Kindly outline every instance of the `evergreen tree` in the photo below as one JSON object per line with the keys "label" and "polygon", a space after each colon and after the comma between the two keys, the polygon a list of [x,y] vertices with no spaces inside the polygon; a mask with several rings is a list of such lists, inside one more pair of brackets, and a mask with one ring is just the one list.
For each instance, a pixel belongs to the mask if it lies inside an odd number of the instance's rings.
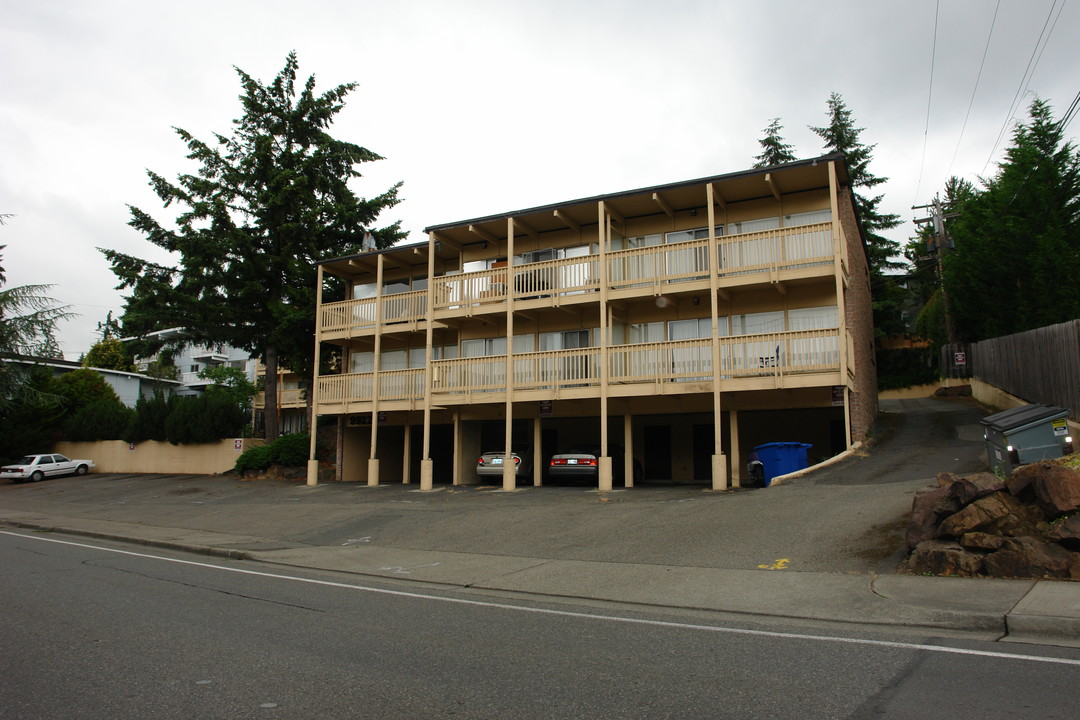
{"label": "evergreen tree", "polygon": [[[364,232],[371,231],[379,247],[388,247],[403,236],[398,222],[378,230],[372,227],[381,212],[397,204],[399,184],[370,200],[355,195],[348,183],[361,176],[356,165],[383,159],[368,149],[333,138],[327,131],[356,83],[344,84],[317,96],[313,75],[298,89],[296,54],[289,53],[284,69],[266,86],[237,67],[243,90],[240,98],[243,110],[231,136],[216,135],[213,143],[201,141],[183,129],[176,129],[199,168],[194,174],[181,174],[175,184],[150,171],[151,185],[166,206],[175,203],[185,208],[170,229],[134,206],[130,223],[153,243],[179,255],[179,267],[166,267],[112,250],[103,250],[120,282],[119,289],[131,288],[123,319],[124,334],[141,336],[154,330],[176,327],[184,331],[172,340],[137,348],[139,356],[149,356],[165,342],[226,344],[249,351],[262,360],[270,377],[276,377],[280,365],[310,378],[314,356],[316,260],[358,252]],[[278,436],[276,382],[266,384],[266,435],[270,440]]]}
{"label": "evergreen tree", "polygon": [[790,144],[785,143],[780,133],[783,127],[779,118],[774,118],[764,130],[765,136],[758,141],[761,147],[761,154],[755,157],[754,168],[762,168],[797,160]]}
{"label": "evergreen tree", "polygon": [[898,214],[882,214],[878,209],[883,195],[865,195],[864,191],[871,191],[889,179],[873,175],[869,168],[876,145],[867,145],[861,142],[860,137],[865,128],[856,127],[850,112],[839,93],[833,92],[827,102],[828,125],[809,128],[825,141],[825,151],[842,153],[846,159],[854,197],[854,203],[866,234],[870,258],[871,274],[880,280],[887,270],[897,270],[904,266],[898,259],[901,250],[899,243],[882,236],[879,232],[897,227],[901,221]]}
{"label": "evergreen tree", "polygon": [[958,215],[950,228],[955,247],[944,256],[944,280],[958,337],[962,340],[977,341],[1080,318],[1080,242],[1080,152],[1065,136],[1061,123],[1055,121],[1049,104],[1037,98],[1029,107],[1030,122],[1018,124],[996,176],[983,182],[984,188],[957,204]]}
{"label": "evergreen tree", "polygon": [[[28,285],[5,288],[6,276],[0,264],[0,416],[16,402],[22,400],[54,405],[58,399],[36,389],[23,365],[9,361],[20,356],[55,358],[58,352],[55,334],[57,322],[74,316],[66,306],[58,306],[46,294],[52,285]],[[0,258],[6,246],[0,245]]]}
{"label": "evergreen tree", "polygon": [[84,357],[82,363],[84,367],[115,370],[127,372],[135,372],[135,367],[132,355],[122,341],[115,337],[107,337],[93,345]]}

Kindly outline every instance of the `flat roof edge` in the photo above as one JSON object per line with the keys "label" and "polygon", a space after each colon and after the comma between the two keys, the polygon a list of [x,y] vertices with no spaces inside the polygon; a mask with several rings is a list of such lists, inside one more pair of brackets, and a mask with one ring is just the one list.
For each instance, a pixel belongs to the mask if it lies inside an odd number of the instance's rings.
{"label": "flat roof edge", "polygon": [[652,192],[656,192],[757,175],[769,172],[816,165],[825,162],[839,161],[845,163],[845,156],[839,152],[761,168],[754,168],[728,173],[646,187],[569,200],[480,217],[425,227],[423,232],[428,233],[455,228],[470,224],[477,224],[510,217],[552,210],[569,205],[583,204],[639,195]]}

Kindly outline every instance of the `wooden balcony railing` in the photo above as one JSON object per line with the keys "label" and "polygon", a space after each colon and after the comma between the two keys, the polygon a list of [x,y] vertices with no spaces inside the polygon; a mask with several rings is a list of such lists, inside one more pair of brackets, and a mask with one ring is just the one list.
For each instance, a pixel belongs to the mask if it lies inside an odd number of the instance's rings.
{"label": "wooden balcony railing", "polygon": [[[519,300],[541,297],[565,297],[599,290],[599,256],[582,256],[515,266],[431,278],[435,311],[471,308],[486,303],[502,303],[512,297]],[[726,277],[769,271],[794,269],[833,263],[834,252],[831,222],[718,237],[719,276]],[[710,271],[708,239],[614,251],[606,255],[608,287],[613,290],[642,287],[653,293],[676,283],[708,278]],[[320,332],[337,333],[376,327],[376,299],[370,298],[323,304],[319,322]],[[427,291],[415,291],[382,297],[382,323],[387,324],[424,319],[427,308]]]}
{"label": "wooden balcony railing", "polygon": [[[840,366],[839,330],[835,328],[726,337],[720,338],[720,377],[725,380],[806,373],[836,372]],[[686,340],[607,347],[608,379],[611,384],[646,384],[711,380],[713,371],[711,339]],[[514,354],[512,365],[512,384],[515,390],[598,386],[601,381],[601,348],[578,349]],[[501,391],[509,387],[505,355],[441,360],[432,363],[432,393],[435,397]],[[373,401],[374,373],[353,373],[319,377],[319,403],[326,404]],[[380,400],[422,399],[424,395],[424,369],[379,372]]]}
{"label": "wooden balcony railing", "polygon": [[[279,407],[284,408],[306,407],[306,398],[305,391],[301,389],[279,389],[278,394],[278,401]],[[265,407],[265,392],[257,392],[253,399],[253,404],[257,409],[261,409]]]}
{"label": "wooden balcony railing", "polygon": [[[321,307],[320,328],[323,332],[340,332],[352,329],[371,328],[375,326],[377,300],[373,298],[365,298],[325,304]],[[422,290],[382,296],[382,323],[389,324],[400,322],[418,321],[426,318],[427,292]]]}

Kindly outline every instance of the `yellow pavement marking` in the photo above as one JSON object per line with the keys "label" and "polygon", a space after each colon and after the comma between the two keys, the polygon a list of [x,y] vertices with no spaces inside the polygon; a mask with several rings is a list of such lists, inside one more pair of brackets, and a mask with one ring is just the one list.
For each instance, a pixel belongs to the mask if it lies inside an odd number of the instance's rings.
{"label": "yellow pavement marking", "polygon": [[786,569],[790,562],[790,559],[782,558],[777,560],[770,564],[757,565],[759,569],[772,570],[779,570]]}

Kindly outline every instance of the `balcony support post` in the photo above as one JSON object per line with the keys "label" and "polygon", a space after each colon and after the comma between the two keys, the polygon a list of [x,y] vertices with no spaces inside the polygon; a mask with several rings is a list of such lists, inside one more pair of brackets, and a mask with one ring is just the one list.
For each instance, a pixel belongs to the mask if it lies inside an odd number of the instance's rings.
{"label": "balcony support post", "polygon": [[603,200],[598,205],[599,229],[599,282],[600,288],[599,313],[600,417],[601,452],[598,469],[598,491],[611,491],[613,487],[612,462],[609,455],[608,410],[608,309],[607,252],[611,234],[611,213]]}
{"label": "balcony support post", "polygon": [[505,435],[502,486],[503,491],[514,491],[516,487],[516,466],[512,460],[511,449],[512,435],[514,384],[513,360],[514,316],[513,308],[514,300],[514,246],[515,222],[513,217],[508,217],[507,222],[507,257],[506,276],[507,280],[506,301],[506,349],[504,373],[506,384],[505,419]]}
{"label": "balcony support post", "polygon": [[407,420],[404,426],[403,443],[402,468],[402,484],[409,484],[411,477],[411,425]]}
{"label": "balcony support post", "polygon": [[380,372],[383,307],[384,255],[380,253],[377,257],[377,268],[375,316],[376,317],[373,365],[373,386],[372,399],[370,451],[367,482],[368,486],[377,486],[379,481],[378,461],[377,456],[378,422],[380,391]]}
{"label": "balcony support post", "polygon": [[709,182],[706,186],[706,202],[708,222],[709,244],[711,331],[711,358],[714,425],[714,452],[712,456],[712,490],[728,490],[728,485],[726,461],[722,447],[721,363],[719,321],[719,288],[718,284],[719,268],[719,251],[716,233],[715,201],[713,184]]}
{"label": "balcony support post", "polygon": [[730,455],[732,466],[731,475],[733,488],[740,488],[745,469],[745,465],[741,460],[741,454],[739,440],[739,433],[738,410],[729,410],[730,442]]}
{"label": "balcony support post", "polygon": [[[433,348],[433,333],[435,290],[435,258],[437,237],[433,234],[429,236],[428,253],[428,281],[426,307],[426,340],[425,355],[423,413],[423,435],[420,468],[420,490],[425,491],[433,490],[433,462],[430,457],[431,433],[431,419],[434,353]],[[453,456],[455,464],[459,461],[456,445]],[[455,439],[457,428],[455,422]],[[455,470],[455,485],[457,475]]]}
{"label": "balcony support post", "polygon": [[543,464],[544,460],[541,447],[542,437],[541,428],[542,420],[538,415],[533,422],[533,447],[532,451],[533,465],[533,485],[539,488],[542,484]]}
{"label": "balcony support post", "polygon": [[[318,463],[316,455],[317,422],[318,414],[318,390],[319,386],[318,377],[318,371],[320,363],[320,331],[317,326],[315,336],[313,380],[310,390],[312,394],[311,415],[308,420],[309,434],[309,458],[307,464],[306,485],[315,486],[318,481]],[[323,265],[319,265],[317,269],[316,298],[316,318],[322,318],[322,292],[324,277]],[[339,440],[338,454],[340,458],[340,438]],[[338,466],[338,474],[340,474],[340,460]]]}

